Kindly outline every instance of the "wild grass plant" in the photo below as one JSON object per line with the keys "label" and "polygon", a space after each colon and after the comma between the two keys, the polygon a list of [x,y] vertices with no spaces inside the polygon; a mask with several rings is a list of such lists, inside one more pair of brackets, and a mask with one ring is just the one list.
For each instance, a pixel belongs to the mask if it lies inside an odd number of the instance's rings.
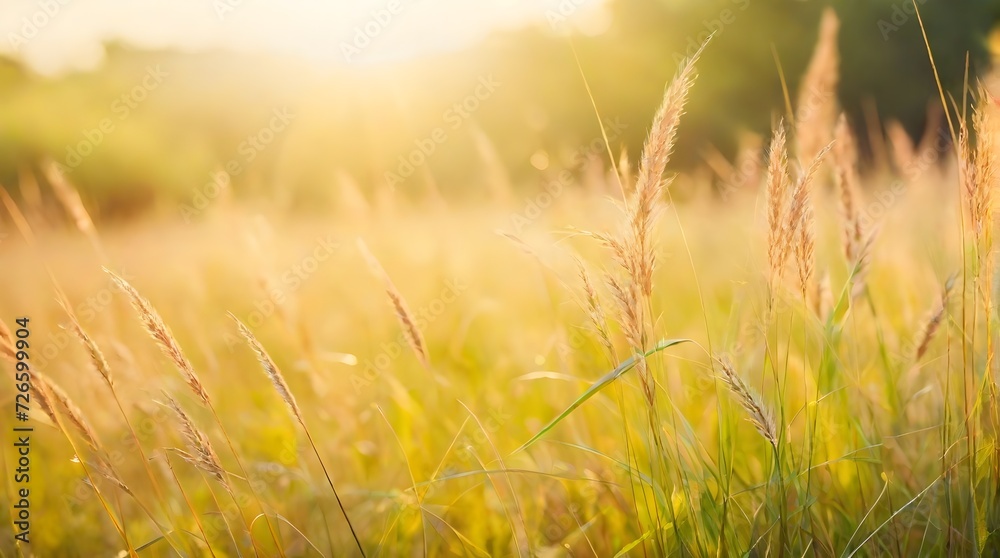
{"label": "wild grass plant", "polygon": [[[836,19],[828,15],[796,105],[789,99],[761,161],[763,180],[720,198],[708,185],[670,175],[670,158],[687,99],[697,93],[698,53],[682,64],[666,91],[634,169],[626,156],[609,158],[605,198],[568,188],[527,227],[518,205],[369,208],[360,219],[296,220],[223,206],[194,224],[135,224],[98,232],[80,197],[57,175],[59,200],[75,232],[27,219],[9,194],[3,200],[21,240],[3,247],[2,315],[33,319],[34,531],[30,548],[3,531],[0,555],[259,556],[939,556],[997,555],[1000,550],[1000,411],[997,400],[994,217],[1000,107],[984,87],[947,106],[955,149],[933,152],[934,165],[869,170],[859,160],[856,133],[836,106]],[[281,278],[329,234],[346,241],[293,286]],[[14,336],[0,327],[0,356],[14,359]],[[13,453],[4,446],[4,478],[9,480]]]}

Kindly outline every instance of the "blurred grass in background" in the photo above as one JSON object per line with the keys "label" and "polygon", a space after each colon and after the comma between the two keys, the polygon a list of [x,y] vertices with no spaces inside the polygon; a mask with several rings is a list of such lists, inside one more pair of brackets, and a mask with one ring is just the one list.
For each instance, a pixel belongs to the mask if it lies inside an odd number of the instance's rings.
{"label": "blurred grass in background", "polygon": [[[95,69],[42,77],[13,59],[0,63],[0,183],[14,185],[49,158],[71,170],[72,179],[101,215],[125,214],[163,202],[189,204],[212,180],[211,173],[235,161],[240,172],[230,172],[233,192],[242,197],[260,196],[282,207],[313,208],[343,205],[339,192],[345,181],[355,184],[371,201],[380,188],[391,187],[397,197],[416,199],[438,190],[450,199],[484,199],[498,180],[517,190],[532,190],[562,169],[581,170],[580,147],[602,137],[574,53],[606,123],[619,122],[625,126],[613,143],[638,154],[649,117],[678,61],[714,31],[717,37],[702,63],[704,75],[683,126],[676,159],[681,168],[703,168],[716,152],[732,160],[746,145],[758,145],[784,107],[775,53],[794,93],[809,57],[823,3],[782,0],[720,0],[712,2],[621,0],[609,2],[585,34],[575,30],[574,17],[591,6],[565,0],[546,5],[545,20],[523,29],[498,31],[482,42],[457,50],[392,62],[359,64],[347,49],[341,62],[319,67],[288,56],[215,51],[195,52],[140,50],[119,42],[106,43],[104,58]],[[857,130],[870,132],[896,119],[914,137],[942,125],[927,104],[936,99],[933,76],[911,5],[903,0],[881,0],[870,2],[832,2],[843,22],[841,79],[837,95]],[[967,51],[972,81],[987,68],[989,34],[1000,13],[1000,5],[987,0],[921,3],[946,90],[960,98]],[[267,132],[273,110],[288,109],[296,118],[281,131]],[[872,133],[858,134],[873,155],[885,157],[884,145],[869,145]],[[499,85],[483,96],[476,88],[486,78]],[[404,160],[425,161],[408,171]]]}
{"label": "blurred grass in background", "polygon": [[[10,61],[0,71],[0,180],[7,194],[0,223],[0,306],[4,317],[30,315],[33,369],[63,386],[102,440],[93,451],[33,407],[33,544],[37,555],[327,555],[425,556],[802,555],[989,555],[1000,549],[998,416],[989,234],[993,204],[968,204],[970,193],[990,197],[997,175],[970,182],[943,123],[919,27],[902,2],[833,3],[840,13],[839,64],[834,33],[815,45],[822,3],[785,1],[651,2],[616,0],[596,27],[565,37],[575,3],[559,2],[536,27],[494,34],[474,47],[392,63],[319,67],[281,56],[207,52],[144,51],[112,43],[94,70],[45,77]],[[970,83],[989,78],[989,42],[996,2],[922,3],[944,89],[963,106],[967,51]],[[662,193],[659,174],[637,181],[642,143],[677,62],[713,31],[666,173],[679,173]],[[157,309],[219,411],[216,417],[192,396],[172,357],[165,358],[103,266],[130,282]],[[794,105],[785,196],[765,192],[766,137],[785,110],[776,52]],[[693,340],[656,354],[588,401],[526,451],[514,451],[629,355],[664,338]],[[806,138],[833,137],[839,100],[853,126],[838,127],[838,143],[862,145],[860,174],[852,157],[836,153],[797,194]],[[182,423],[160,404],[169,392],[215,446],[224,476],[183,461],[175,450],[195,451]],[[116,382],[110,391],[53,295],[57,288],[106,357]],[[288,382],[277,394],[227,313],[248,324]],[[283,388],[294,394],[318,443],[315,455],[281,400]],[[658,265],[641,305],[629,264],[653,254]],[[1000,114],[986,93],[977,93],[976,106],[991,117],[976,148],[1000,134]],[[338,513],[316,457],[332,472],[359,542]],[[588,308],[580,268],[592,273],[603,312]],[[772,261],[777,239],[796,248],[796,268]],[[635,226],[640,189],[660,224]],[[613,241],[638,230],[650,236],[625,247],[641,255],[622,258]],[[4,506],[0,554],[15,555],[13,532]],[[976,168],[998,168],[996,150],[982,149]],[[111,465],[94,482],[83,474],[104,460]],[[753,397],[727,393],[739,381],[753,388]],[[15,393],[2,382],[0,402],[8,410]],[[764,427],[745,423],[763,408]],[[734,362],[728,381],[718,355]],[[380,263],[366,262],[360,238]],[[628,192],[626,218],[615,205]],[[0,451],[9,473],[13,450]]]}

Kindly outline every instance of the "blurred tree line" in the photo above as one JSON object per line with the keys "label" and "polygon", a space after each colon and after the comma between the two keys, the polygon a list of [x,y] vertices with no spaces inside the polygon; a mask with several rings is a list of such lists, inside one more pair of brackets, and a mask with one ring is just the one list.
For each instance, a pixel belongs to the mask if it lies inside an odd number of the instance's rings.
{"label": "blurred tree line", "polygon": [[[278,204],[314,207],[339,203],[339,187],[350,182],[371,198],[376,190],[390,188],[400,196],[420,196],[433,189],[451,198],[483,195],[501,181],[516,188],[534,188],[563,168],[577,171],[587,156],[603,156],[594,103],[613,135],[612,143],[638,155],[650,120],[679,61],[714,31],[683,125],[675,165],[700,165],[702,148],[710,144],[732,156],[740,130],[766,135],[774,118],[784,112],[778,60],[794,94],[813,49],[820,13],[831,4],[840,16],[841,77],[838,96],[860,131],[866,109],[884,120],[897,119],[915,136],[926,126],[928,103],[938,99],[934,80],[911,0],[612,0],[606,30],[592,34],[566,33],[588,0],[549,0],[546,20],[531,28],[500,33],[469,49],[401,63],[320,69],[287,59],[220,52],[198,53],[138,51],[121,44],[108,44],[105,61],[97,70],[45,79],[12,60],[0,61],[0,183],[8,188],[38,175],[41,162],[49,158],[62,166],[90,204],[104,214],[127,213],[162,202],[172,208],[211,204],[227,188],[240,195],[265,194]],[[968,53],[971,80],[989,71],[989,37],[1000,14],[997,0],[917,0],[945,87],[960,100]]]}

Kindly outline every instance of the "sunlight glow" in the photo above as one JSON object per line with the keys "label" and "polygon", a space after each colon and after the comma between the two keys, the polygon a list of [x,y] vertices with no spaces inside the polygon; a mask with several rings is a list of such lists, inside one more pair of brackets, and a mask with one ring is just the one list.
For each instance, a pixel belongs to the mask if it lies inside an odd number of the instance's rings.
{"label": "sunlight glow", "polygon": [[495,30],[535,23],[548,26],[547,14],[592,11],[603,4],[602,0],[480,0],[473,2],[458,0],[368,0],[325,2],[314,0],[180,0],[165,2],[114,0],[7,0],[0,4],[0,52],[18,55],[43,74],[95,66],[103,58],[102,42],[117,41],[143,48],[176,48],[186,50],[220,48],[298,56],[323,65],[364,64],[407,58],[469,45]]}

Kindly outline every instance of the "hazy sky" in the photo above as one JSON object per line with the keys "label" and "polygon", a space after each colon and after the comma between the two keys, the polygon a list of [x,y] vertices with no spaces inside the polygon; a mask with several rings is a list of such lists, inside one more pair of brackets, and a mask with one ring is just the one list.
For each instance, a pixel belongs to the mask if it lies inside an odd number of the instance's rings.
{"label": "hazy sky", "polygon": [[175,47],[190,50],[221,46],[230,48],[296,54],[324,64],[369,63],[464,45],[477,40],[493,29],[518,26],[534,21],[545,23],[554,14],[564,14],[573,25],[599,11],[603,0],[0,0],[0,50],[19,57],[44,74],[91,66],[100,61],[102,41],[117,39],[145,48]]}

